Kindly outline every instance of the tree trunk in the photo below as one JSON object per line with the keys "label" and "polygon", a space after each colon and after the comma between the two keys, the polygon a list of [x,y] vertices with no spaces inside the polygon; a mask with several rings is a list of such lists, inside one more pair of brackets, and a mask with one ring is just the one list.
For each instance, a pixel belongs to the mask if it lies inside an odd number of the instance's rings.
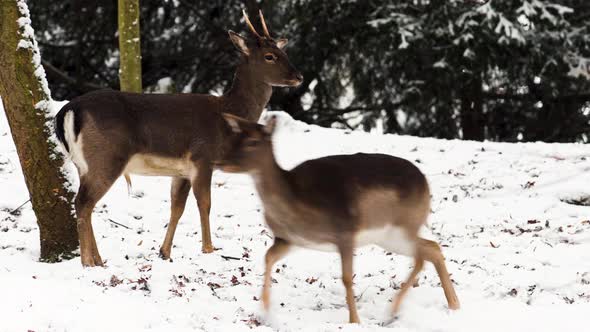
{"label": "tree trunk", "polygon": [[118,22],[119,40],[120,62],[120,68],[119,75],[121,91],[138,92],[142,92],[141,65],[140,31],[139,12],[139,0],[118,0]]}
{"label": "tree trunk", "polygon": [[26,3],[22,0],[0,0],[0,93],[31,200],[32,205],[40,231],[40,252],[42,261],[53,262],[72,257],[72,251],[78,247],[77,229],[72,204],[74,195],[61,168],[64,162],[62,156],[56,149],[55,141],[52,137],[52,118],[48,110],[50,98],[43,68],[40,63],[40,56],[30,23],[30,19]]}
{"label": "tree trunk", "polygon": [[460,121],[464,140],[470,140],[483,141],[485,138],[485,130],[483,118],[483,100],[481,74],[475,74],[476,76],[468,80],[462,90],[461,103],[461,110]]}

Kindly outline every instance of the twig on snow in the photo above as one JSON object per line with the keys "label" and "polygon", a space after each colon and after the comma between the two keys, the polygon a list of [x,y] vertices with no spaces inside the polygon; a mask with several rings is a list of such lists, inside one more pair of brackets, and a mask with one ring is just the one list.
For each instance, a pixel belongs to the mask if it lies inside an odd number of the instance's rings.
{"label": "twig on snow", "polygon": [[31,201],[30,197],[29,199],[13,210],[9,212],[9,214],[14,215],[18,214],[17,213],[23,206]]}
{"label": "twig on snow", "polygon": [[131,229],[130,227],[123,224],[117,222],[109,218],[108,221],[116,225],[123,227],[127,229]]}
{"label": "twig on snow", "polygon": [[221,259],[222,258],[226,260],[241,260],[241,258],[229,256],[221,255]]}

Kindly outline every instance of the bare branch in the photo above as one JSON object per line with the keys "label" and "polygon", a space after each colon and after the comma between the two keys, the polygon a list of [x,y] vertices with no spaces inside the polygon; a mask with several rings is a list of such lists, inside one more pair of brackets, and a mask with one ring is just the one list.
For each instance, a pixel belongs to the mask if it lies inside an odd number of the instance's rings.
{"label": "bare branch", "polygon": [[85,82],[79,82],[75,79],[69,76],[64,72],[55,67],[48,62],[42,59],[42,64],[48,72],[56,76],[63,81],[72,85],[76,85],[80,84],[84,90],[94,90],[103,89],[104,87],[93,83]]}

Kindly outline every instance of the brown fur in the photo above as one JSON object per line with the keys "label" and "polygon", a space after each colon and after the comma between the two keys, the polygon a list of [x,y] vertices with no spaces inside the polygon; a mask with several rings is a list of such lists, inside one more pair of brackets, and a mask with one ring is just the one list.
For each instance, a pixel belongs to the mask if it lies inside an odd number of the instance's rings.
{"label": "brown fur", "polygon": [[[212,161],[221,158],[232,144],[231,130],[220,114],[225,112],[241,116],[253,121],[257,120],[272,95],[272,86],[294,86],[300,84],[303,77],[290,63],[286,55],[279,47],[285,45],[285,39],[278,45],[271,37],[256,37],[256,41],[249,41],[230,30],[230,38],[242,55],[242,60],[237,69],[231,89],[222,96],[194,94],[141,94],[104,90],[90,93],[76,98],[62,108],[56,118],[58,139],[68,148],[66,133],[64,122],[67,112],[73,112],[75,141],[80,145],[87,168],[77,165],[81,176],[80,187],[75,203],[78,222],[82,265],[87,266],[103,265],[98,251],[91,223],[91,212],[96,203],[109,189],[119,176],[124,175],[130,184],[129,174],[173,176],[171,195],[171,214],[167,234],[160,251],[162,258],[169,258],[175,230],[183,211],[191,187],[196,198],[200,214],[202,235],[202,251],[208,253],[214,250],[211,240],[209,221],[211,202],[210,190],[213,167]],[[77,146],[75,142],[69,146],[70,151]]]}
{"label": "brown fur", "polygon": [[336,249],[341,254],[342,268],[342,278],[346,291],[346,300],[349,310],[349,322],[359,323],[352,285],[353,251],[355,247],[369,243],[377,244],[390,251],[413,256],[415,260],[414,269],[394,300],[393,312],[397,313],[403,298],[415,280],[426,259],[434,264],[441,281],[450,309],[459,309],[459,303],[446,268],[440,248],[435,242],[419,238],[418,230],[425,223],[430,211],[430,193],[426,179],[419,169],[407,160],[383,154],[362,154],[329,156],[304,162],[290,171],[282,170],[275,161],[271,136],[274,125],[274,120],[266,127],[229,115],[224,116],[238,137],[233,143],[231,150],[216,164],[224,170],[235,172],[250,172],[256,183],[256,187],[264,206],[266,222],[275,235],[275,242],[267,252],[262,300],[264,308],[269,308],[270,276],[272,265],[285,255],[291,245],[313,248],[325,246]]}

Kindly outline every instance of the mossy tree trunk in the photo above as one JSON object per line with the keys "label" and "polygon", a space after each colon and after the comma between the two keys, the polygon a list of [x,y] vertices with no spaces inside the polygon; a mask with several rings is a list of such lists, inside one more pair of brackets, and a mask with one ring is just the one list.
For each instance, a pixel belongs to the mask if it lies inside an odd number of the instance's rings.
{"label": "mossy tree trunk", "polygon": [[67,179],[61,168],[64,162],[52,139],[51,117],[48,112],[50,97],[39,53],[30,25],[30,19],[26,3],[21,0],[0,0],[0,94],[20,161],[33,208],[40,231],[40,252],[42,261],[54,262],[71,256],[72,251],[78,247],[77,227],[72,206],[74,194],[69,188]]}
{"label": "mossy tree trunk", "polygon": [[119,40],[120,62],[119,78],[121,91],[138,92],[142,92],[141,67],[140,29],[139,13],[140,11],[139,4],[139,0],[118,0],[118,24]]}

